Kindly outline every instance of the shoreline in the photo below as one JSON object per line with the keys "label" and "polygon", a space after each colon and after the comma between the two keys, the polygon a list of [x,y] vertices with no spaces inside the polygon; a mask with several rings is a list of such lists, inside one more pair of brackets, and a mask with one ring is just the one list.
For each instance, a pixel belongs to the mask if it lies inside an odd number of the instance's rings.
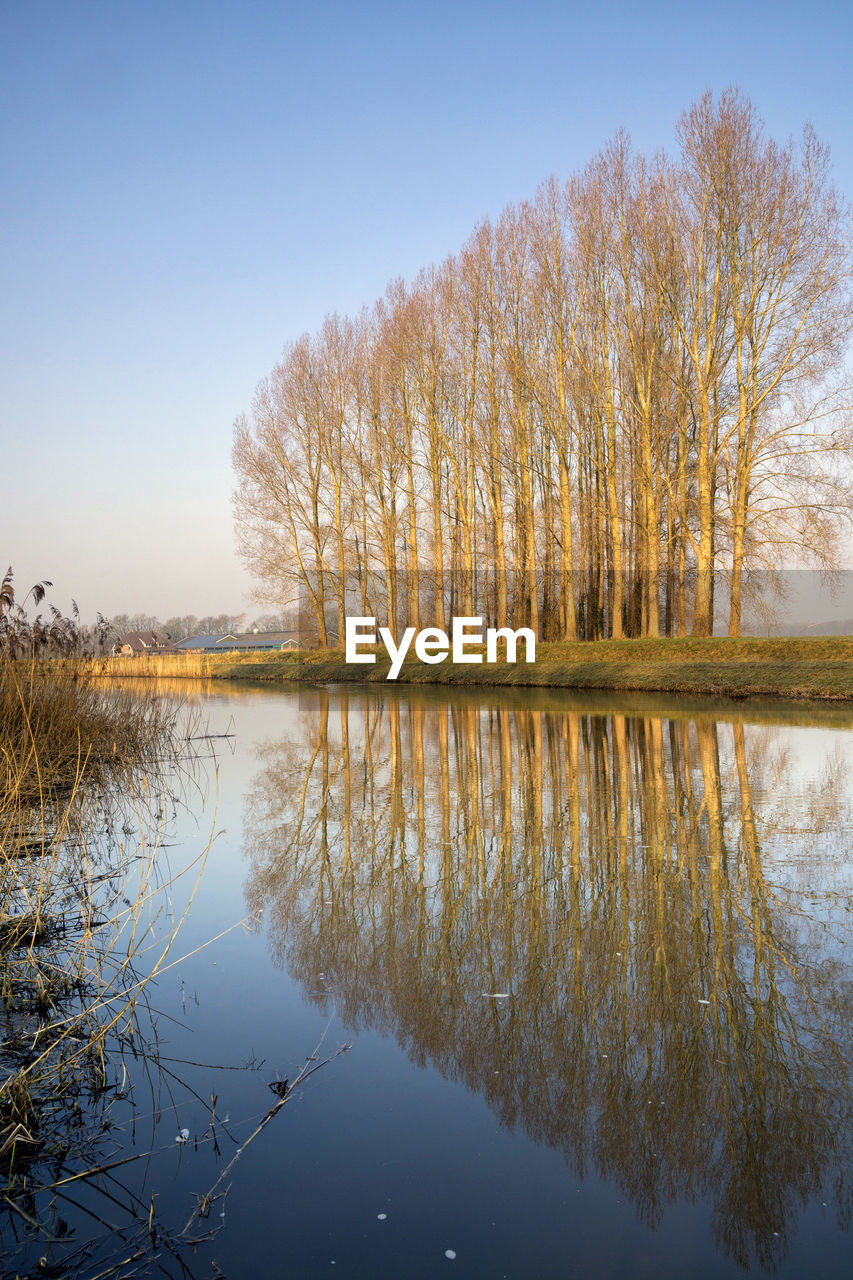
{"label": "shoreline", "polygon": [[[734,638],[727,637],[588,641],[539,644],[534,664],[425,664],[407,657],[395,681],[386,680],[391,663],[384,649],[377,650],[376,664],[346,664],[342,650],[260,653],[170,654],[130,658],[100,658],[84,662],[93,675],[108,677],[206,679],[265,684],[293,684],[410,685],[452,688],[544,688],[680,694],[687,696],[853,702],[853,636],[830,637]],[[80,660],[66,659],[62,664],[80,668]]]}

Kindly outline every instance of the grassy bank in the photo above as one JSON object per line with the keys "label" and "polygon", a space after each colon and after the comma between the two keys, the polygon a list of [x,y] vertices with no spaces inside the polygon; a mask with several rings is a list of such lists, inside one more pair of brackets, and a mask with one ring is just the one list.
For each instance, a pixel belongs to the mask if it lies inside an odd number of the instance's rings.
{"label": "grassy bank", "polygon": [[[853,636],[781,638],[692,638],[597,641],[537,645],[536,664],[454,665],[448,661],[428,666],[409,656],[404,663],[397,682],[462,686],[519,686],[680,693],[694,696],[771,697],[853,700]],[[93,670],[104,676],[187,678],[258,682],[359,683],[385,682],[390,664],[384,649],[378,649],[376,665],[347,665],[342,649],[322,652],[242,654],[179,654],[142,658],[98,660]]]}

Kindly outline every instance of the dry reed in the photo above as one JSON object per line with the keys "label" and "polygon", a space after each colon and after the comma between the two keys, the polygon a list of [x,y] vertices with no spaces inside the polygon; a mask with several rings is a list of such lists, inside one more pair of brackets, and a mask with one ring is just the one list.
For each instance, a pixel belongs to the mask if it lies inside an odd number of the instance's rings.
{"label": "dry reed", "polygon": [[115,1094],[123,1047],[138,1051],[141,1039],[137,1013],[147,982],[161,969],[177,928],[167,928],[156,942],[154,928],[165,887],[157,861],[163,836],[167,774],[181,749],[174,704],[95,684],[87,674],[65,671],[56,662],[14,662],[0,649],[0,1021],[3,1051],[0,1078],[0,1204],[10,1220],[43,1237],[44,1190],[56,1177],[57,1166],[83,1168],[97,1144],[97,1102]]}

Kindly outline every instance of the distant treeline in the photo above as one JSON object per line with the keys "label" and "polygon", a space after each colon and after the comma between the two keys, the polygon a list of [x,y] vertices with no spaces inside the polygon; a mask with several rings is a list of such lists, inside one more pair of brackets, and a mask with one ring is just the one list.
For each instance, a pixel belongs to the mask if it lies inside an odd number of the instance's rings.
{"label": "distant treeline", "polygon": [[247,624],[246,614],[234,615],[208,615],[200,618],[194,615],[174,616],[163,622],[156,616],[143,613],[130,614],[115,614],[109,621],[109,634],[114,640],[135,631],[151,631],[169,637],[174,643],[198,635],[228,634],[249,631],[256,628],[260,631],[274,631],[286,629],[285,620],[279,614],[267,614]]}
{"label": "distant treeline", "polygon": [[446,627],[448,614],[483,614],[488,625],[530,625],[542,639],[713,632],[714,605],[724,599],[730,633],[738,635],[752,570],[791,561],[832,564],[841,523],[850,514],[850,437],[837,380],[851,326],[849,214],[830,183],[828,153],[807,128],[798,144],[768,140],[754,107],[732,90],[715,99],[706,93],[677,124],[677,154],[644,157],[620,133],[587,167],[564,183],[552,178],[528,201],[479,226],[458,254],[423,270],[411,285],[395,280],[377,303],[354,319],[330,315],[319,332],[290,343],[235,428],[236,518],[240,549],[269,601],[307,603],[324,644],[327,608],[336,612],[339,635],[345,614],[360,611],[389,623]]}

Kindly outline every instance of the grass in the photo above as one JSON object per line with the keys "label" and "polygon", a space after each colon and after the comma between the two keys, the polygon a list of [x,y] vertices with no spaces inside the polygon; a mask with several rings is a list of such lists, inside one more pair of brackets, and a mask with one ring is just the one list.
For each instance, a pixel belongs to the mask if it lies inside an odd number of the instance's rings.
{"label": "grass", "polygon": [[92,680],[84,669],[56,662],[12,663],[0,659],[0,795],[5,805],[15,805],[20,811],[34,803],[48,803],[69,795],[85,779],[92,782],[151,765],[161,752],[167,726],[162,703],[109,692]]}
{"label": "grass", "polygon": [[[762,696],[846,701],[853,699],[853,637],[824,637],[660,638],[538,644],[535,664],[453,665],[449,660],[430,667],[408,656],[396,683],[480,686],[518,686],[678,693],[691,695],[741,698]],[[160,655],[146,658],[104,659],[94,663],[98,674],[108,676],[188,678],[274,683],[297,681],[317,684],[386,682],[390,661],[381,647],[374,666],[346,664],[343,650],[292,653]]]}
{"label": "grass", "polygon": [[2,1030],[0,1100],[0,1207],[19,1228],[51,1236],[38,1217],[46,1202],[52,1218],[60,1171],[90,1164],[103,1127],[103,1110],[122,1090],[118,1070],[124,1046],[136,1054],[143,1046],[137,1014],[145,1005],[145,985],[162,966],[176,930],[169,928],[153,949],[153,927],[163,887],[157,866],[162,830],[164,768],[178,752],[175,713],[166,702],[93,682],[86,674],[52,662],[12,662],[0,648],[0,1023]]}

